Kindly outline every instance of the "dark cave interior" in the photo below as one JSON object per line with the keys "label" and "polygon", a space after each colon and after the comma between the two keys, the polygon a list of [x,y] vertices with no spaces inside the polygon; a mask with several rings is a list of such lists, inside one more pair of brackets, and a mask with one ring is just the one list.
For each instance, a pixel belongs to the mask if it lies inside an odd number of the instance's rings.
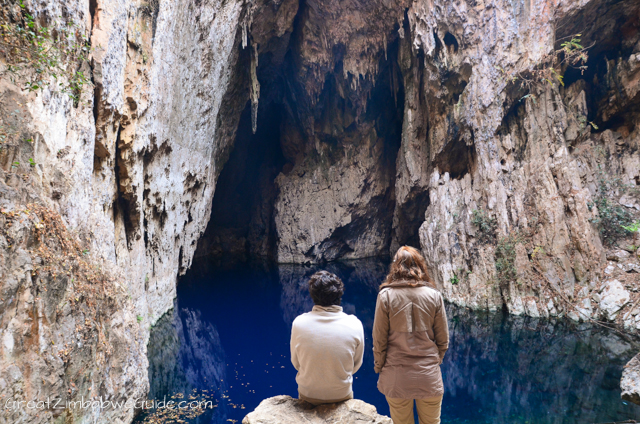
{"label": "dark cave interior", "polygon": [[[224,264],[251,261],[274,262],[277,237],[274,219],[274,206],[279,190],[275,180],[281,172],[286,177],[298,162],[321,151],[323,159],[331,162],[345,155],[345,145],[357,143],[363,123],[373,123],[376,132],[384,144],[384,161],[380,164],[389,180],[390,190],[383,199],[376,199],[365,217],[355,217],[352,225],[337,229],[327,243],[336,244],[335,260],[346,252],[347,239],[359,236],[360,227],[374,220],[384,220],[389,241],[394,206],[395,162],[401,139],[404,98],[401,76],[393,76],[393,72],[399,73],[397,62],[399,41],[388,44],[387,59],[382,55],[376,84],[360,79],[360,91],[351,90],[352,82],[344,78],[341,59],[337,61],[335,68],[326,74],[321,93],[313,106],[304,90],[304,84],[296,79],[296,61],[293,45],[296,33],[295,29],[284,54],[280,45],[276,51],[267,51],[259,56],[257,72],[260,90],[256,133],[252,133],[251,102],[248,101],[240,119],[232,151],[219,177],[213,199],[210,221],[204,234],[199,241],[195,257],[206,256],[208,261]],[[245,65],[250,61],[246,56]]]}
{"label": "dark cave interior", "polygon": [[[628,1],[614,3],[606,2],[594,3],[594,7],[607,8],[592,14],[588,8],[576,17],[557,34],[558,45],[578,33],[582,37],[581,43],[589,54],[585,69],[567,65],[564,76],[564,87],[568,88],[575,83],[584,84],[588,110],[587,120],[593,123],[592,132],[601,132],[607,129],[615,131],[626,126],[628,131],[633,131],[633,123],[640,112],[640,101],[638,97],[629,99],[619,83],[620,73],[625,71],[620,65],[627,62],[640,42],[640,4]],[[589,17],[596,15],[595,19],[589,20]]]}
{"label": "dark cave interior", "polygon": [[[574,114],[578,120],[582,135],[577,139],[577,143],[589,134],[596,134],[608,130],[625,134],[632,132],[640,114],[640,93],[630,99],[620,85],[632,54],[640,50],[640,3],[631,1],[620,1],[604,0],[597,2],[592,2],[576,15],[567,17],[557,25],[555,50],[560,51],[563,43],[577,38],[588,56],[586,63],[563,63],[562,68],[563,81],[558,85],[568,114]],[[506,99],[504,104],[506,111],[498,133],[507,133],[509,126],[523,119],[526,115],[524,99],[531,94],[535,96],[537,88],[535,85],[527,89],[519,81],[508,85]],[[587,110],[585,116],[567,103],[570,99],[565,96],[572,90],[584,90]],[[526,146],[516,146],[516,159],[522,160]],[[564,53],[560,53],[561,60],[565,58]],[[544,86],[548,82],[539,82]]]}
{"label": "dark cave interior", "polygon": [[[430,201],[428,190],[412,192],[400,206],[395,203],[396,161],[401,143],[405,96],[405,90],[399,58],[400,39],[390,40],[387,51],[379,56],[379,69],[375,83],[360,76],[356,85],[352,75],[344,76],[341,45],[334,46],[335,63],[332,69],[324,69],[321,80],[308,81],[310,73],[300,69],[299,40],[304,11],[302,5],[296,16],[293,31],[282,38],[271,39],[260,53],[256,72],[260,87],[256,133],[252,132],[251,102],[247,101],[239,123],[232,152],[220,175],[214,196],[210,221],[196,252],[196,256],[206,256],[211,260],[249,261],[258,259],[275,261],[278,236],[274,219],[274,208],[280,192],[276,179],[281,173],[286,179],[292,171],[303,172],[299,165],[308,158],[320,157],[325,165],[336,165],[345,154],[347,146],[360,146],[361,135],[367,125],[372,126],[384,144],[384,156],[378,165],[389,182],[389,192],[370,203],[366,212],[354,213],[352,224],[338,228],[324,242],[325,260],[339,259],[350,252],[350,245],[364,226],[377,225],[387,241],[386,256],[391,246],[407,244],[419,247],[418,230]],[[589,56],[585,69],[565,65],[562,95],[575,84],[580,84],[586,95],[587,115],[581,125],[593,134],[608,129],[631,132],[640,110],[640,98],[628,99],[617,84],[620,67],[637,48],[640,37],[637,24],[640,20],[640,8],[635,2],[605,0],[592,3],[578,14],[558,24],[556,49],[560,49],[562,41],[579,34]],[[445,100],[430,102],[423,132],[419,137],[427,137],[437,119],[446,119],[447,140],[431,163],[441,174],[447,172],[452,179],[462,179],[467,173],[473,177],[477,168],[477,156],[472,131],[460,125],[451,112],[456,106],[472,72],[470,65],[463,65],[458,74],[439,65],[434,71],[448,93]],[[497,133],[507,132],[510,125],[523,119],[527,91],[519,84],[512,84],[507,90],[503,123]],[[436,36],[435,64],[443,51],[456,54],[461,47],[455,36],[447,31],[442,38]],[[244,51],[240,66],[251,67],[250,48]],[[522,160],[527,146],[515,146],[516,160]],[[310,94],[309,84],[314,85],[317,95]],[[418,64],[421,72],[426,64]],[[312,259],[315,252],[306,252]]]}

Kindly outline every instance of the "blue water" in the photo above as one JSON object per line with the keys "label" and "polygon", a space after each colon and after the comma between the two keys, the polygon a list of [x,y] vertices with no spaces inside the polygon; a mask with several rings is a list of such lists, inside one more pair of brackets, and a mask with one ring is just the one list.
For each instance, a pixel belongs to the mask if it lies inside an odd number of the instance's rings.
{"label": "blue water", "polygon": [[[479,313],[447,305],[451,338],[450,347],[442,367],[445,389],[442,416],[443,423],[601,423],[633,419],[640,420],[640,407],[620,400],[619,382],[623,366],[640,348],[639,343],[602,328],[557,321],[512,317],[497,313]],[[239,422],[265,398],[283,394],[297,397],[296,372],[289,360],[289,340],[291,323],[296,316],[312,308],[306,285],[308,278],[318,267],[292,266],[238,266],[230,269],[208,268],[201,263],[180,281],[176,307],[153,328],[149,345],[151,398],[161,399],[166,395],[188,392],[195,388],[212,390],[218,406],[193,422],[220,423]],[[342,304],[345,312],[355,314],[363,322],[366,338],[364,365],[354,377],[354,395],[376,407],[379,413],[388,415],[388,404],[376,388],[377,376],[373,371],[371,335],[377,289],[388,266],[382,261],[365,260],[324,266],[344,279],[346,289]]]}

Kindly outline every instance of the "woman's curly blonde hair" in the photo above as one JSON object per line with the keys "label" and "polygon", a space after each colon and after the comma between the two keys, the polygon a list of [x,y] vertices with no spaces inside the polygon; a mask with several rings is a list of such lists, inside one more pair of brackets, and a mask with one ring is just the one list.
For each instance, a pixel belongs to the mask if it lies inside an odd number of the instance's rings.
{"label": "woman's curly blonde hair", "polygon": [[434,285],[431,281],[429,275],[425,259],[417,249],[409,246],[402,246],[397,251],[391,264],[389,273],[380,287],[381,289],[390,285],[395,282],[402,281],[406,281],[410,283],[427,283],[434,288]]}

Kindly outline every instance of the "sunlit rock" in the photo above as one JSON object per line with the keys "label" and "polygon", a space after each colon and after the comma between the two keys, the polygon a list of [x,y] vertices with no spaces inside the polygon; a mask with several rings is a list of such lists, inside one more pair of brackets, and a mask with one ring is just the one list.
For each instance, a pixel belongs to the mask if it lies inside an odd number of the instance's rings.
{"label": "sunlit rock", "polygon": [[621,383],[622,395],[622,399],[631,401],[640,405],[640,354],[638,354],[625,366],[622,377]]}
{"label": "sunlit rock", "polygon": [[618,280],[612,280],[604,283],[604,288],[601,294],[602,297],[599,303],[600,312],[604,318],[610,321],[614,321],[618,313],[629,301],[630,297],[629,293]]}
{"label": "sunlit rock", "polygon": [[306,402],[283,395],[266,399],[252,412],[243,419],[242,424],[295,424],[299,423],[320,424],[392,424],[392,420],[388,417],[377,414],[376,408],[358,399],[353,399],[335,404],[314,406]]}

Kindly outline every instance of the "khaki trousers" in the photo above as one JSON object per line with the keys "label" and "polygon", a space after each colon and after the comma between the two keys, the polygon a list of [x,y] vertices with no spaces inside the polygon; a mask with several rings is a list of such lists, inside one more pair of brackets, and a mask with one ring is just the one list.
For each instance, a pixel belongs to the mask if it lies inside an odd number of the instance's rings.
{"label": "khaki trousers", "polygon": [[[442,396],[438,396],[425,399],[415,399],[419,420],[420,424],[440,424]],[[390,407],[390,414],[394,424],[414,424],[413,405],[414,399],[406,399],[385,397]]]}

